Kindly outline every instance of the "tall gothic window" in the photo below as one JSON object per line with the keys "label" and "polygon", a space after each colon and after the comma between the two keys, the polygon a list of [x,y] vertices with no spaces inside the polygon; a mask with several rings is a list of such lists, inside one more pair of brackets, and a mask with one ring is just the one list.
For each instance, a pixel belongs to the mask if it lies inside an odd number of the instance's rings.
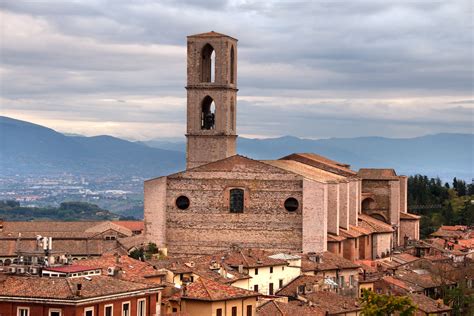
{"label": "tall gothic window", "polygon": [[244,190],[242,189],[236,188],[230,190],[230,201],[229,199],[230,205],[230,212],[233,213],[243,213],[244,207]]}
{"label": "tall gothic window", "polygon": [[230,80],[231,84],[234,84],[235,82],[235,73],[234,75],[235,67],[235,61],[234,52],[234,48],[232,45],[230,55]]}
{"label": "tall gothic window", "polygon": [[215,128],[215,105],[214,101],[210,96],[206,96],[203,100],[202,102],[201,121],[201,129],[205,129],[209,130]]}
{"label": "tall gothic window", "polygon": [[215,53],[214,48],[209,44],[207,44],[203,47],[202,52],[202,58],[201,81],[204,82],[214,82],[215,80]]}

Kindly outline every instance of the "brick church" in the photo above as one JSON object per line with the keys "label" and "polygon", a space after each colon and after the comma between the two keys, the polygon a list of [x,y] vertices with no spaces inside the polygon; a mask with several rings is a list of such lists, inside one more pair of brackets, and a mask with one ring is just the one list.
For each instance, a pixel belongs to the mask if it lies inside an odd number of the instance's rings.
{"label": "brick church", "polygon": [[185,171],[144,181],[144,207],[146,238],[171,254],[208,254],[234,246],[290,252],[317,252],[330,251],[351,260],[360,259],[370,259],[387,256],[394,248],[410,239],[419,239],[419,217],[407,213],[407,178],[396,174],[393,169],[362,169],[357,172],[350,169],[349,165],[331,160],[313,153],[295,153],[276,160],[256,160],[236,154],[237,39],[223,34],[210,32],[187,37],[187,165]]}

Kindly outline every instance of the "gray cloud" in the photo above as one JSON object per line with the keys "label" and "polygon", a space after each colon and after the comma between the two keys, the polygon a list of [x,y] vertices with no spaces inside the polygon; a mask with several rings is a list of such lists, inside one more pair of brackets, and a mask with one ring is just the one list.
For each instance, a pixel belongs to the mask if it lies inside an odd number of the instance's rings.
{"label": "gray cloud", "polygon": [[239,38],[239,132],[248,135],[270,136],[288,134],[307,137],[356,136],[372,135],[395,136],[411,136],[440,132],[473,132],[472,123],[473,51],[470,1],[465,0],[449,2],[383,1],[369,0],[350,2],[211,0],[151,1],[119,1],[46,2],[20,1],[1,2],[2,16],[1,77],[1,114],[36,121],[61,130],[88,134],[107,133],[133,138],[153,138],[161,135],[176,136],[184,133],[185,115],[185,43],[186,35],[213,30]]}

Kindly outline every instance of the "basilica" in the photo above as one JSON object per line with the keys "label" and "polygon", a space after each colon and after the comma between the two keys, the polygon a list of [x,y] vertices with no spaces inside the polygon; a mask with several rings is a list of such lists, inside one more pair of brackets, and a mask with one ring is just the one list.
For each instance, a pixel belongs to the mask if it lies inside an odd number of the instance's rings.
{"label": "basilica", "polygon": [[389,255],[396,247],[411,240],[419,240],[419,216],[407,213],[407,177],[397,175],[394,169],[361,169],[355,172],[350,166],[313,153],[294,153],[276,160],[257,160],[236,154],[237,70],[237,39],[215,32],[187,36],[187,131],[186,170],[173,174],[144,181],[144,209],[146,238],[165,252],[177,255],[209,254],[232,247],[259,248],[277,252],[304,253],[317,253],[329,251],[351,260],[381,258]]}

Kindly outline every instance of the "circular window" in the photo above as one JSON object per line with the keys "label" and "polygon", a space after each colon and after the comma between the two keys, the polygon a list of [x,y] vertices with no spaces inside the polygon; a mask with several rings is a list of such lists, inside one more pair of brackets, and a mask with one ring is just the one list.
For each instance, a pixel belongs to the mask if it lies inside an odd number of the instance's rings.
{"label": "circular window", "polygon": [[299,206],[299,203],[297,199],[291,197],[287,199],[286,198],[284,205],[285,209],[290,212],[293,212],[297,210]]}
{"label": "circular window", "polygon": [[188,197],[184,196],[179,196],[176,200],[176,205],[179,209],[184,210],[188,208],[190,204],[190,201]]}

